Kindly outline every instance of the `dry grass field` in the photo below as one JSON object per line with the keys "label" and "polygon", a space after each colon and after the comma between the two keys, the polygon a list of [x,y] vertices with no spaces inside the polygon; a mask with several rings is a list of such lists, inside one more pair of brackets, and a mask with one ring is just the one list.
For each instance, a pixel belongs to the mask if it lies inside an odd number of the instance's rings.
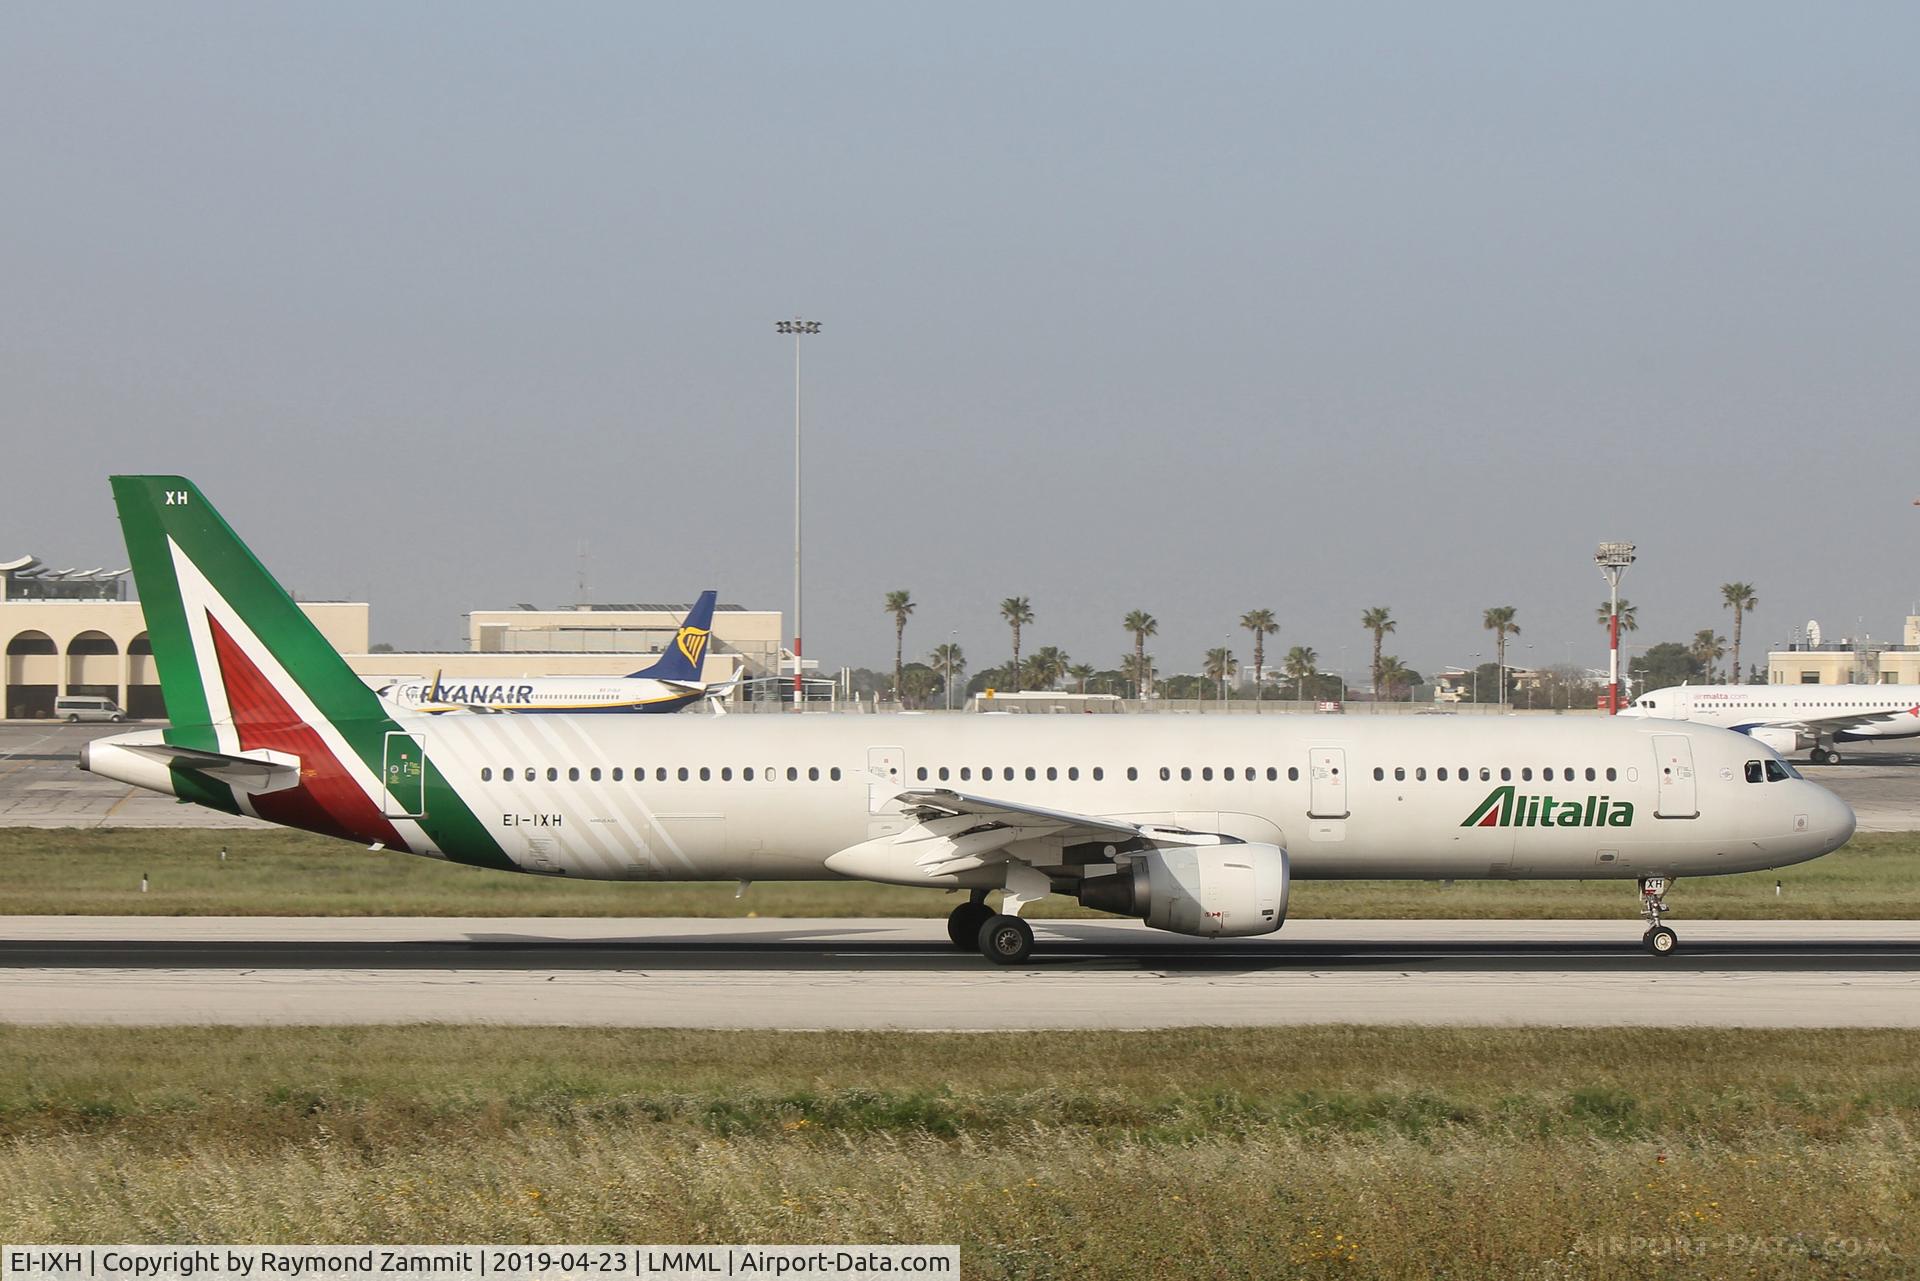
{"label": "dry grass field", "polygon": [[7,1241],[290,1241],[715,1242],[958,1241],[974,1278],[1327,1277],[1360,1278],[1913,1277],[1920,1261],[1920,1033],[1309,1029],[981,1035],[717,1033],[435,1028],[334,1029],[0,1029],[0,1232]]}
{"label": "dry grass field", "polygon": [[[940,892],[844,882],[760,883],[739,899],[732,884],[645,884],[578,882],[477,870],[295,832],[0,829],[0,914],[567,916],[835,917],[944,915],[956,900]],[[1694,919],[1909,919],[1920,917],[1920,834],[1864,834],[1833,855],[1777,872],[1683,880],[1674,897],[1682,917]],[[1309,881],[1296,884],[1290,911],[1296,917],[1397,918],[1629,918],[1638,908],[1632,881],[1458,883]],[[1098,916],[1056,896],[1029,910],[1035,916]]]}

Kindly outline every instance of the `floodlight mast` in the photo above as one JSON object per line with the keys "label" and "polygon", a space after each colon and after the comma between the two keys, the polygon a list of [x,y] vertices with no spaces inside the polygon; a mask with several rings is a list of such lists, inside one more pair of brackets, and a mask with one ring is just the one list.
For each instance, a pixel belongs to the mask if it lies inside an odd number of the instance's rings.
{"label": "floodlight mast", "polygon": [[1608,710],[1609,715],[1617,715],[1620,707],[1619,688],[1619,580],[1625,569],[1635,561],[1635,545],[1627,542],[1604,542],[1599,545],[1594,561],[1608,581],[1610,589],[1609,624],[1610,632],[1610,652]]}
{"label": "floodlight mast", "polygon": [[803,709],[802,614],[802,445],[801,340],[803,336],[820,334],[822,326],[820,322],[797,319],[776,322],[776,333],[793,335],[795,380],[794,409],[794,590],[793,649],[794,677],[792,693],[795,712]]}

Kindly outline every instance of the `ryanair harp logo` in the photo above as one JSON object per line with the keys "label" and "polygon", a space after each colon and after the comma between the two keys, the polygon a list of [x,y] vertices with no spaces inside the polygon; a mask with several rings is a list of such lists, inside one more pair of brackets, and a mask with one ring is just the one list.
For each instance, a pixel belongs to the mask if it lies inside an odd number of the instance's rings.
{"label": "ryanair harp logo", "polygon": [[1516,788],[1510,785],[1494,789],[1462,823],[1461,827],[1628,827],[1632,825],[1634,808],[1630,802],[1616,801],[1605,795],[1563,800],[1547,795],[1531,796],[1517,793]]}
{"label": "ryanair harp logo", "polygon": [[708,644],[710,634],[709,630],[691,627],[684,627],[677,633],[676,644],[678,649],[696,669],[700,666],[704,651]]}

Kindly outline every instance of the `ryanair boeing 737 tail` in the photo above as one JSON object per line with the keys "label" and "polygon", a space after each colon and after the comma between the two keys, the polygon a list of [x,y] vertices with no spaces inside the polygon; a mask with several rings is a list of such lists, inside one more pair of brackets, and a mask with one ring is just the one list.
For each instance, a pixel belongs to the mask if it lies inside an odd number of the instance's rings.
{"label": "ryanair boeing 737 tail", "polygon": [[702,664],[710,639],[717,592],[712,589],[702,592],[675,635],[673,642],[657,661],[648,667],[630,674],[630,679],[651,679],[687,685],[699,685],[702,680]]}

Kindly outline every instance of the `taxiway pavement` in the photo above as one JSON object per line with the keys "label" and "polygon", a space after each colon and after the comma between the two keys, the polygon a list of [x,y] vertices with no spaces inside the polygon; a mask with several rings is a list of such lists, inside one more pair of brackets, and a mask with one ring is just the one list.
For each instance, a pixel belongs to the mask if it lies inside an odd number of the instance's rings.
{"label": "taxiway pavement", "polygon": [[1682,951],[1661,961],[1639,949],[1635,921],[1291,921],[1276,937],[1210,942],[1167,935],[1130,922],[1036,922],[1039,949],[1031,966],[1003,969],[948,944],[941,920],[690,920],[183,918],[0,917],[0,1021],[51,1024],[332,1024],[428,1022],[729,1028],[981,1030],[1369,1023],[1448,1025],[1849,1027],[1920,1026],[1920,922],[1680,922]]}

